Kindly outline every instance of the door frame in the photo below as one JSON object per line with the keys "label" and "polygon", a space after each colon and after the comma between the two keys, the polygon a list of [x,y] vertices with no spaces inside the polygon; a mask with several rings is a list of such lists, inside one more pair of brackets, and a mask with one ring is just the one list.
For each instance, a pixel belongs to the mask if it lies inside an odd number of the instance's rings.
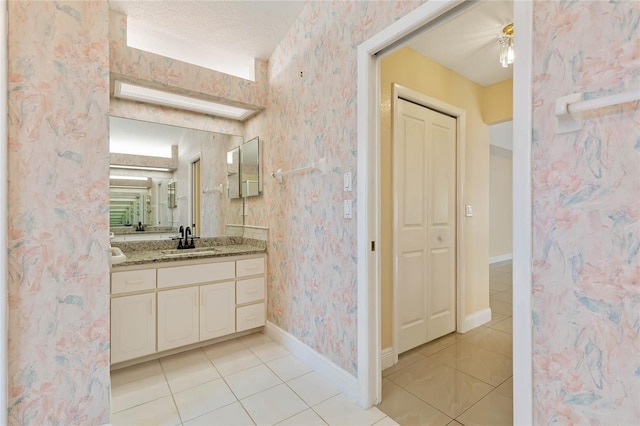
{"label": "door frame", "polygon": [[[412,34],[442,18],[455,7],[464,3],[460,0],[428,1],[358,46],[357,48],[357,150],[357,190],[359,207],[357,226],[358,263],[357,270],[358,334],[358,403],[365,408],[380,402],[382,385],[381,370],[380,275],[380,256],[374,245],[380,235],[380,176],[379,100],[378,87],[380,82],[378,57],[386,50],[401,46]],[[514,198],[513,241],[513,260],[514,314],[513,348],[514,388],[519,391],[514,394],[514,424],[533,424],[533,358],[531,304],[531,254],[532,232],[531,168],[533,7],[532,2],[514,1],[514,23],[518,30],[518,36],[513,43],[517,59],[514,64],[514,110],[513,191]]]}
{"label": "door frame", "polygon": [[[199,167],[202,167],[202,153],[198,152],[190,158],[189,162],[188,177],[188,191],[189,197],[187,198],[188,210],[187,209],[188,222],[187,226],[192,227],[194,217],[197,213],[197,231],[200,232],[202,217],[201,211],[195,212],[196,196],[196,190],[201,194],[202,188],[202,171],[200,168],[200,187],[195,189],[196,183],[194,177],[194,165],[197,161],[200,163]],[[195,230],[191,229],[192,235],[198,235]]]}
{"label": "door frame", "polygon": [[[424,107],[452,117],[456,119],[456,207],[456,253],[455,257],[456,265],[456,331],[466,333],[464,318],[465,294],[465,265],[464,250],[460,249],[464,246],[464,192],[466,137],[466,111],[462,109],[403,86],[394,82],[392,92],[392,134],[391,139],[394,144],[394,126],[397,121],[398,101],[402,98]],[[398,253],[397,238],[397,230],[393,227],[393,274],[394,278],[393,287],[392,320],[392,341],[394,364],[398,362],[399,334],[399,315],[397,278],[399,273],[397,258]],[[394,225],[397,212],[397,189],[394,182],[393,190],[394,214]]]}

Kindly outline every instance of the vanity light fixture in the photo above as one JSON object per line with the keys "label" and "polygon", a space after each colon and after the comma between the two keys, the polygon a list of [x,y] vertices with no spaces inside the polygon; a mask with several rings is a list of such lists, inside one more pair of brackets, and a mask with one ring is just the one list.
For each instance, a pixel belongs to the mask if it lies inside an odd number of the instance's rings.
{"label": "vanity light fixture", "polygon": [[253,115],[256,111],[226,105],[214,102],[176,94],[168,92],[127,83],[115,80],[114,89],[114,96],[120,98],[172,107],[174,108],[188,110],[236,120],[243,120]]}
{"label": "vanity light fixture", "polygon": [[498,42],[500,46],[500,56],[499,60],[504,69],[514,62],[514,24],[510,23],[502,29],[502,33],[498,37]]}
{"label": "vanity light fixture", "polygon": [[115,169],[137,170],[154,171],[168,172],[172,170],[168,168],[156,167],[137,166],[119,165],[110,165],[110,168]]}
{"label": "vanity light fixture", "polygon": [[132,180],[145,181],[149,178],[145,177],[133,176],[124,176],[110,175],[110,179],[123,180]]}

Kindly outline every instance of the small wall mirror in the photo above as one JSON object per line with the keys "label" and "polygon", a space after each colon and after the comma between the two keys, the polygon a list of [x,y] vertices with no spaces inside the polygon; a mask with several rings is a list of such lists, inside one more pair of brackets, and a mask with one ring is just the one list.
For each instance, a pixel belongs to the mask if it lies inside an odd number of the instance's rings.
{"label": "small wall mirror", "polygon": [[228,198],[233,199],[240,198],[240,147],[237,147],[227,152],[227,178]]}
{"label": "small wall mirror", "polygon": [[240,174],[240,191],[242,197],[258,196],[261,192],[261,170],[260,153],[259,138],[257,137],[244,143],[241,149]]}

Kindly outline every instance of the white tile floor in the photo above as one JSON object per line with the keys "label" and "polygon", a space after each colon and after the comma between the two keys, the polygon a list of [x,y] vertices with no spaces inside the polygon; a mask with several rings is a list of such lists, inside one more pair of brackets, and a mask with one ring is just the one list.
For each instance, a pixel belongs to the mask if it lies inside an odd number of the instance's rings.
{"label": "white tile floor", "polygon": [[401,425],[464,426],[478,425],[507,426],[513,425],[512,334],[512,266],[510,261],[490,266],[490,304],[493,318],[489,323],[463,334],[452,333],[400,355],[398,364],[383,371],[382,401],[377,407]]}
{"label": "white tile floor", "polygon": [[313,371],[264,334],[259,333],[148,362],[112,372],[112,425],[119,425],[226,425],[328,425],[394,425],[398,424],[376,408],[364,410],[348,399]]}

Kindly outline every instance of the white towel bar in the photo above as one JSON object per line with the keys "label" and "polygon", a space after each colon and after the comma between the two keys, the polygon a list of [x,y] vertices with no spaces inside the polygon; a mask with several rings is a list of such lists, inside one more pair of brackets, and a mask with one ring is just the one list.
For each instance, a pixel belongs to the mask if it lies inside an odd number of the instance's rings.
{"label": "white towel bar", "polygon": [[583,94],[579,93],[568,95],[557,99],[555,107],[555,113],[558,120],[558,124],[556,132],[560,134],[576,131],[582,129],[582,117],[581,113],[590,110],[629,102],[640,101],[640,90],[634,90],[626,92],[594,99],[583,100]]}
{"label": "white towel bar", "polygon": [[307,171],[316,170],[320,171],[321,174],[325,174],[326,167],[326,163],[325,158],[321,158],[317,163],[315,162],[310,165],[286,171],[280,169],[270,174],[275,178],[276,178],[281,184],[283,180],[283,176],[299,173],[303,173]]}

